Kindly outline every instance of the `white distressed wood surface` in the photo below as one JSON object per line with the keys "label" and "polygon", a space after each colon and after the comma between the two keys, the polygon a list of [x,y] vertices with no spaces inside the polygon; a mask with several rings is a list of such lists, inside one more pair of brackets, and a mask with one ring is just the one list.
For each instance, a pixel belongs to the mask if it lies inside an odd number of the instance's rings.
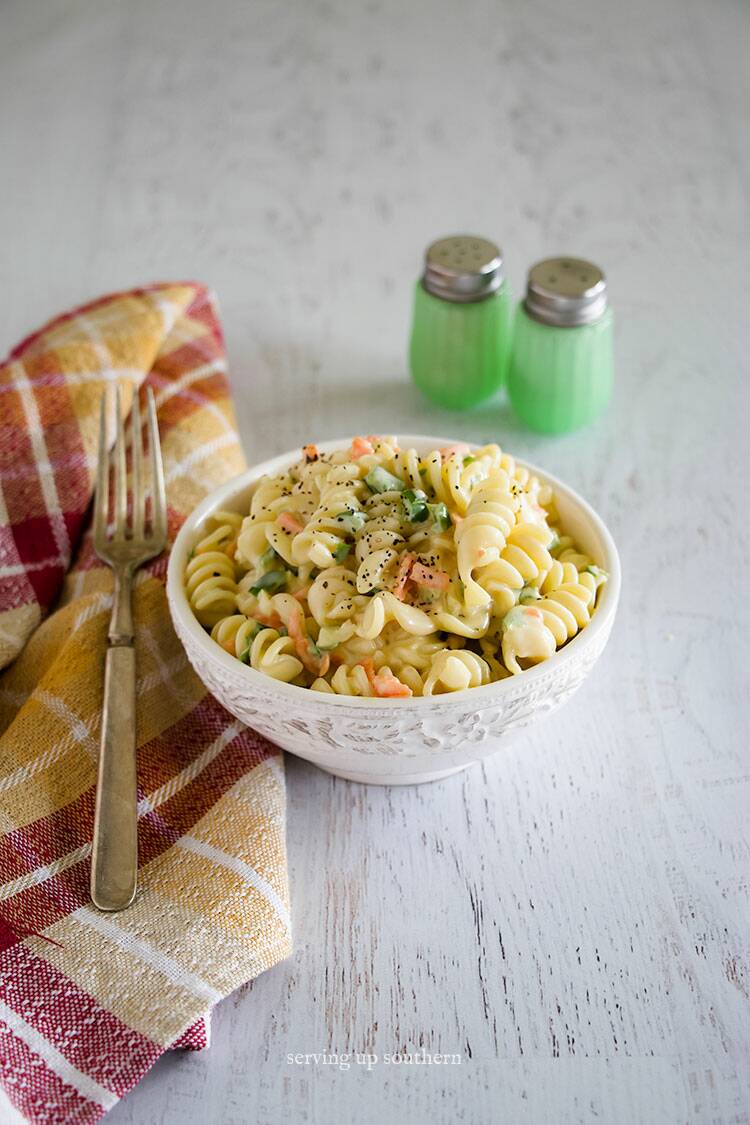
{"label": "white distressed wood surface", "polygon": [[[217,288],[223,308],[235,395],[249,458],[260,459],[306,440],[359,431],[434,431],[502,443],[572,482],[607,518],[621,549],[626,587],[610,649],[584,689],[559,715],[491,763],[437,785],[392,791],[350,785],[289,760],[289,848],[296,941],[295,956],[219,1006],[210,1052],[166,1058],[111,1115],[112,1125],[279,1125],[283,1122],[434,1123],[676,1123],[736,1125],[750,1121],[748,640],[748,145],[750,8],[739,0],[463,2],[328,0],[288,3],[5,0],[0,11],[0,350],[59,309],[111,289],[156,279],[202,278]],[[411,287],[424,245],[437,235],[466,227],[502,241],[516,291],[534,258],[559,251],[591,256],[608,270],[618,321],[618,387],[611,413],[590,432],[547,441],[522,430],[502,403],[458,417],[427,407],[403,376]],[[461,1054],[458,1067],[289,1065],[286,1053],[417,1050]]]}

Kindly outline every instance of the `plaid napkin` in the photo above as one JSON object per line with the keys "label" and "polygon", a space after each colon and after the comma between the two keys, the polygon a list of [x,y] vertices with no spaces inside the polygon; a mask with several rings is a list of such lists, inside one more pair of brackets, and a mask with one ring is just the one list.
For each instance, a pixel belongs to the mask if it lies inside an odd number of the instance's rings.
{"label": "plaid napkin", "polygon": [[154,561],[139,574],[135,597],[138,674],[139,894],[133,906],[118,914],[100,914],[89,902],[88,883],[106,637],[113,575],[94,555],[87,523],[96,459],[98,402],[106,384],[119,381],[128,405],[135,387],[146,382],[156,395],[168,493],[170,537],[204,494],[244,467],[228,391],[221,331],[210,294],[198,284],[157,285],[104,299],[57,319],[18,346],[0,372],[0,668],[0,877],[0,1080],[14,1105],[33,1123],[93,1122],[139,1081],[166,1048],[206,1046],[208,1013],[216,1002],[291,952],[284,828],[285,798],[282,759],[277,749],[233,718],[210,696],[192,671],[171,626],[164,589],[166,555]]}

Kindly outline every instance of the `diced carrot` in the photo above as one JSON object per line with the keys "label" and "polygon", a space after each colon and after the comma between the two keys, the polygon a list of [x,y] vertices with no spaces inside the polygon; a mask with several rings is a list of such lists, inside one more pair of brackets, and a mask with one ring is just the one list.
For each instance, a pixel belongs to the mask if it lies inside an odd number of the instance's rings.
{"label": "diced carrot", "polygon": [[438,590],[446,590],[450,584],[450,577],[448,572],[427,566],[416,560],[411,569],[409,577],[413,581],[419,585]]}
{"label": "diced carrot", "polygon": [[294,612],[290,613],[289,619],[287,627],[289,636],[295,640],[305,635],[304,622],[304,618],[300,607],[295,607]]}
{"label": "diced carrot", "polygon": [[407,697],[412,697],[412,689],[400,681],[395,675],[387,676],[376,675],[373,683],[373,687],[377,695],[384,698]]}
{"label": "diced carrot", "polygon": [[394,674],[380,673],[375,672],[372,660],[360,662],[366,673],[371,687],[378,697],[386,698],[409,697],[413,694],[411,689],[397,678]]}
{"label": "diced carrot", "polygon": [[319,452],[316,445],[311,443],[303,447],[302,453],[307,461],[316,461],[319,457]]}
{"label": "diced carrot", "polygon": [[304,526],[299,519],[294,513],[287,511],[283,511],[277,518],[278,524],[285,530],[293,534],[295,534],[304,530]]}
{"label": "diced carrot", "polygon": [[282,620],[274,611],[268,616],[258,613],[254,613],[254,619],[266,627],[277,629],[281,628],[283,624]]}
{"label": "diced carrot", "polygon": [[294,642],[296,651],[305,668],[318,676],[324,676],[329,669],[330,661],[328,654],[317,655],[311,650],[309,637],[305,629],[304,616],[299,605],[294,612],[290,613],[287,627],[289,635]]}
{"label": "diced carrot", "polygon": [[305,587],[294,592],[292,595],[295,599],[301,603],[306,601],[309,590]]}
{"label": "diced carrot", "polygon": [[226,652],[233,656],[235,655],[235,642],[233,637],[232,639],[225,641],[222,645]]}
{"label": "diced carrot", "polygon": [[366,454],[372,454],[374,450],[371,439],[360,436],[353,438],[351,449],[351,454],[352,458],[357,459]]}
{"label": "diced carrot", "polygon": [[360,666],[364,669],[370,684],[374,689],[374,684],[373,682],[376,675],[373,662],[371,658],[369,658],[360,662]]}
{"label": "diced carrot", "polygon": [[392,590],[393,595],[398,599],[403,601],[406,587],[412,567],[416,561],[414,555],[407,553],[401,559],[397,572],[394,586]]}

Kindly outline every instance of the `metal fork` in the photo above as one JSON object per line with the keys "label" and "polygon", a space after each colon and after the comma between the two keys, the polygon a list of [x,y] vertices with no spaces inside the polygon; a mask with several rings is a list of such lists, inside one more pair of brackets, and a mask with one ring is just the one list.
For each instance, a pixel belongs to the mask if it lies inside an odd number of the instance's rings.
{"label": "metal fork", "polygon": [[[113,453],[113,510],[110,522],[110,457],[107,439],[107,417],[111,410],[111,398],[106,389],[101,399],[98,463],[93,530],[95,553],[114,570],[114,598],[109,630],[105,670],[102,727],[96,799],[90,889],[93,902],[100,910],[115,911],[127,907],[135,898],[137,878],[136,676],[132,603],[132,587],[135,570],[164,549],[167,535],[166,496],[153,391],[146,390],[148,449],[143,448],[141,414],[136,390],[130,414],[131,478],[131,517],[129,521],[125,431],[119,385],[115,393],[116,435]],[[148,492],[151,498],[150,514],[147,510]]]}

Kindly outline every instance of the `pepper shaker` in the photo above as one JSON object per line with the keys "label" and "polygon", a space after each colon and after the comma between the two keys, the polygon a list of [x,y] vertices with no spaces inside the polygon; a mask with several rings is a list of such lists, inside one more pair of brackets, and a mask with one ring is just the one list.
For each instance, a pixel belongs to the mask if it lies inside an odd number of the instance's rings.
{"label": "pepper shaker", "polygon": [[610,398],[614,373],[613,348],[613,314],[609,306],[605,276],[597,266],[582,259],[560,257],[540,261],[529,270],[526,296],[516,310],[508,378],[508,390],[511,403],[518,416],[532,429],[549,434],[561,434],[589,424],[604,410]]}
{"label": "pepper shaker", "polygon": [[426,396],[442,406],[454,409],[468,408],[490,397],[504,383],[509,355],[512,320],[512,299],[506,278],[501,250],[492,242],[476,236],[458,235],[436,241],[426,250],[424,272],[416,285],[410,348],[410,367],[414,382]]}

